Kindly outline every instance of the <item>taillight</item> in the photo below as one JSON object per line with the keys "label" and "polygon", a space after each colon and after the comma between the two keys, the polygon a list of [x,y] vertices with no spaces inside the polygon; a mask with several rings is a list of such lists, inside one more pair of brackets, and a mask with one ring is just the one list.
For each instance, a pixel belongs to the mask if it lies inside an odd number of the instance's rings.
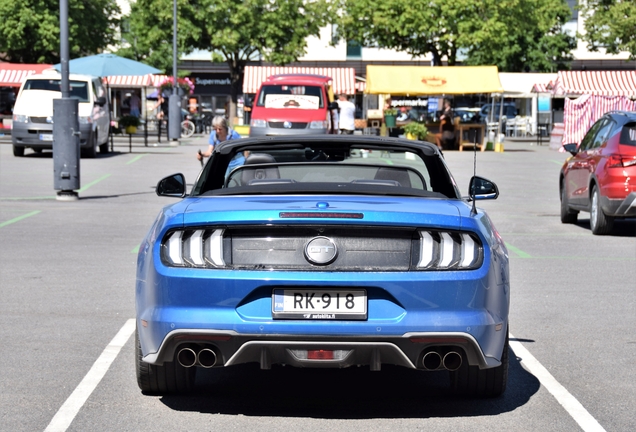
{"label": "taillight", "polygon": [[478,237],[467,233],[461,233],[437,231],[430,231],[420,230],[419,255],[419,261],[415,267],[420,270],[466,270],[479,268],[483,262],[483,249]]}
{"label": "taillight", "polygon": [[636,166],[636,156],[624,157],[623,155],[622,160],[623,167]]}
{"label": "taillight", "polygon": [[173,231],[166,235],[161,246],[161,257],[164,264],[169,266],[202,267],[224,268],[225,264],[223,257],[223,229],[206,230],[204,229],[196,229],[194,230],[179,230]]}
{"label": "taillight", "polygon": [[620,155],[610,155],[608,158],[607,166],[610,167],[621,167],[623,166],[622,161],[622,159]]}
{"label": "taillight", "polygon": [[610,155],[608,158],[607,166],[611,168],[612,167],[625,167],[636,166],[636,156],[628,156],[614,155]]}

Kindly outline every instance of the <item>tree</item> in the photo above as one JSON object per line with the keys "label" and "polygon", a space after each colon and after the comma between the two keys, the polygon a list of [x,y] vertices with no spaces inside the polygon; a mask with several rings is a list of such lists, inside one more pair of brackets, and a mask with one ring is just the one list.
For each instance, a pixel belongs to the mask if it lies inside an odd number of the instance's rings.
{"label": "tree", "polygon": [[[247,0],[243,1],[213,0],[180,0],[178,7],[179,12],[178,31],[179,48],[185,54],[197,49],[211,51],[212,61],[227,63],[230,69],[231,89],[230,119],[232,123],[244,73],[244,69],[248,61],[262,59],[280,66],[297,60],[306,50],[306,37],[319,34],[320,27],[326,23],[330,13],[328,0]],[[167,16],[172,17],[172,0],[138,0],[137,4],[131,7],[129,44],[133,36],[136,43],[125,51],[120,51],[124,56],[134,49],[136,54],[156,67],[168,66],[160,62],[172,58],[172,33],[167,26]],[[172,67],[163,67],[168,71]]]}
{"label": "tree", "polygon": [[[4,61],[20,63],[60,63],[60,26],[59,1],[51,0],[0,0],[0,59]],[[118,21],[115,17],[120,11],[115,0],[69,0],[69,39],[70,59],[98,53],[114,41],[115,31]]]}
{"label": "tree", "polygon": [[550,70],[557,65],[563,67],[570,58],[569,53],[574,47],[574,39],[561,31],[563,25],[568,19],[571,13],[564,0],[388,0],[381,2],[377,0],[342,0],[342,16],[339,21],[339,36],[348,40],[355,40],[363,45],[404,51],[414,56],[432,55],[433,65],[441,65],[444,57],[449,65],[455,65],[460,57],[465,57],[464,64],[495,64],[504,71]]}
{"label": "tree", "polygon": [[574,37],[563,32],[563,25],[570,19],[572,12],[563,0],[484,0],[476,3],[477,19],[472,19],[461,26],[462,34],[459,42],[466,51],[466,64],[472,65],[495,64],[501,71],[514,72],[534,71],[549,72],[568,68],[568,64],[572,59],[571,52],[576,46]]}
{"label": "tree", "polygon": [[[146,63],[164,71],[172,76],[173,62],[173,0],[138,0],[131,3],[130,15],[122,18],[122,47],[117,51],[118,55]],[[188,1],[178,0],[177,11],[177,52],[178,58],[183,54],[205,45],[207,40],[205,29],[207,15],[204,11],[206,6],[206,0],[194,0]]]}
{"label": "tree", "polygon": [[603,47],[608,54],[617,54],[622,51],[630,52],[630,60],[636,60],[636,2],[627,0],[589,0],[580,3],[580,12],[586,16],[584,27],[586,33],[579,35],[588,45],[589,51],[597,51]]}
{"label": "tree", "polygon": [[416,57],[432,53],[433,65],[441,65],[445,56],[449,65],[455,65],[458,46],[456,41],[459,34],[458,26],[465,18],[472,0],[382,0],[344,0],[341,6],[342,14],[338,26],[338,36],[347,40],[353,40],[364,46],[372,46],[403,51]]}

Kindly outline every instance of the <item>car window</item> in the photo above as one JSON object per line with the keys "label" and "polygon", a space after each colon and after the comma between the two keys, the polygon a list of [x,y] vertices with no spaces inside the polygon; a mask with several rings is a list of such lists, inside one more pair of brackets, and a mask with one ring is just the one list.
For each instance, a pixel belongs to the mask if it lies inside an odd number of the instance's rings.
{"label": "car window", "polygon": [[[35,79],[33,80],[27,80],[24,85],[24,90],[39,90],[61,92],[61,79]],[[81,102],[89,102],[89,94],[87,82],[83,81],[72,80],[69,81],[70,87],[70,97],[78,99]]]}
{"label": "car window", "polygon": [[579,147],[579,151],[584,151],[589,149],[593,147],[594,141],[595,136],[606,120],[605,118],[601,118],[592,126],[584,137]]}
{"label": "car window", "polygon": [[320,108],[324,107],[324,101],[322,87],[318,86],[292,85],[263,85],[258,97],[257,106],[263,106],[267,108],[302,108],[300,109]]}
{"label": "car window", "polygon": [[621,131],[620,144],[634,146],[636,147],[636,122],[632,122],[624,125]]}
{"label": "car window", "polygon": [[214,154],[202,172],[193,189],[192,195],[208,193],[219,195],[272,193],[281,194],[307,193],[311,194],[332,193],[431,196],[458,197],[452,177],[436,152],[427,157],[416,151],[393,148],[381,149],[369,148],[361,145],[341,146],[332,144],[313,145],[301,144],[271,148],[260,147],[253,149],[237,146],[228,154]]}
{"label": "car window", "polygon": [[610,132],[615,125],[615,124],[612,120],[608,119],[601,127],[594,138],[591,148],[596,148],[601,147],[605,143]]}

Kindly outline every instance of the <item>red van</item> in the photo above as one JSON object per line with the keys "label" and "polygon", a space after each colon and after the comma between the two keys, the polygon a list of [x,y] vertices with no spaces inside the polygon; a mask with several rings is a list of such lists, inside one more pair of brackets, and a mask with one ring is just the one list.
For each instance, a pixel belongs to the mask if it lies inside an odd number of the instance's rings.
{"label": "red van", "polygon": [[332,114],[337,115],[333,110],[337,108],[330,85],[331,78],[321,75],[299,74],[283,74],[271,76],[262,84],[257,93],[252,106],[249,137],[273,135],[301,135],[334,133]]}

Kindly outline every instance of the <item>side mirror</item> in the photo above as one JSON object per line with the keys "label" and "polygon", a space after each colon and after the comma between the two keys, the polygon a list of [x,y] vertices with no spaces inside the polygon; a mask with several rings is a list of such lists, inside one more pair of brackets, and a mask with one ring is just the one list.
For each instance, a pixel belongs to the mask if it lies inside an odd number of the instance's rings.
{"label": "side mirror", "polygon": [[103,107],[105,104],[106,106],[106,98],[103,96],[101,96],[96,99],[96,104]]}
{"label": "side mirror", "polygon": [[186,193],[186,184],[184,174],[178,173],[170,176],[166,177],[159,181],[156,187],[156,192],[158,196],[163,196],[170,197],[181,198],[185,197]]}
{"label": "side mirror", "polygon": [[335,110],[339,109],[339,106],[337,102],[330,102],[328,106],[328,109],[331,110]]}
{"label": "side mirror", "polygon": [[568,152],[573,155],[576,155],[578,152],[578,145],[575,143],[569,143],[571,144],[567,144],[563,145],[564,150]]}
{"label": "side mirror", "polygon": [[498,188],[494,182],[478,176],[473,176],[470,181],[469,186],[469,195],[471,199],[476,200],[496,199],[499,194]]}

